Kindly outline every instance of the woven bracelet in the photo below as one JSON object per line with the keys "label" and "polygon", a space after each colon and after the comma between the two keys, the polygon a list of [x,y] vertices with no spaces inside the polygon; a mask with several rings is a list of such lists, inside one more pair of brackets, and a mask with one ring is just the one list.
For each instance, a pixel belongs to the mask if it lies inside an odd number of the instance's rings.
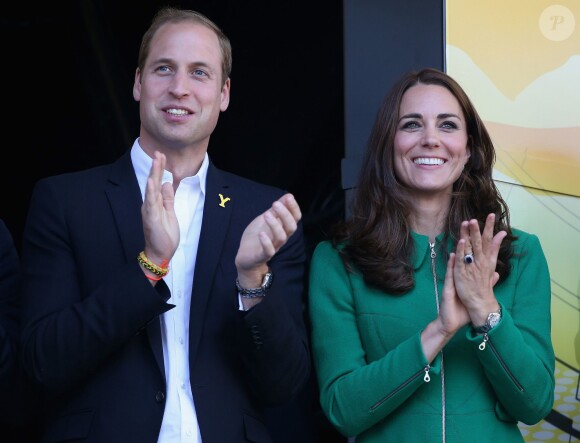
{"label": "woven bracelet", "polygon": [[169,271],[169,267],[162,267],[157,265],[148,259],[144,251],[141,251],[137,258],[139,264],[156,275],[160,277],[164,277]]}

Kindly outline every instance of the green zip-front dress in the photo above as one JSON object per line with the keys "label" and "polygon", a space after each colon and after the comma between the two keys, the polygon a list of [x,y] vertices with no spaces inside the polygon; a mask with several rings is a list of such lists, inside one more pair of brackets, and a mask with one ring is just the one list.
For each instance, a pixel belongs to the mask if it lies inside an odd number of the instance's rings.
{"label": "green zip-front dress", "polygon": [[447,257],[439,236],[435,245],[430,245],[427,237],[412,233],[415,244],[414,268],[415,288],[403,295],[392,295],[367,286],[359,273],[347,271],[338,253],[328,241],[317,245],[311,263],[309,305],[312,328],[312,348],[319,386],[322,409],[333,425],[345,436],[357,436],[356,443],[380,442],[411,443],[437,442],[454,443],[523,442],[517,423],[535,424],[549,413],[553,404],[555,358],[550,333],[550,277],[545,257],[537,237],[514,229],[517,239],[514,243],[515,254],[511,261],[512,270],[508,278],[495,286],[494,292],[502,308],[502,320],[486,337],[474,333],[470,325],[461,329],[431,363],[425,359],[420,342],[420,333],[437,315],[437,298],[442,292]]}

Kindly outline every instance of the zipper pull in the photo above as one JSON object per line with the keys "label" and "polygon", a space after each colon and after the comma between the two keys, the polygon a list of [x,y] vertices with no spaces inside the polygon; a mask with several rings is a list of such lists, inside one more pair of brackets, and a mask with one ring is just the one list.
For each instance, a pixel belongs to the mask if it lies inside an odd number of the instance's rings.
{"label": "zipper pull", "polygon": [[424,369],[425,374],[424,377],[424,382],[428,383],[431,380],[429,375],[430,365],[427,365]]}
{"label": "zipper pull", "polygon": [[431,250],[431,254],[430,255],[431,259],[435,259],[436,257],[436,253],[434,248],[435,246],[435,242],[431,243],[429,243],[429,245]]}
{"label": "zipper pull", "polygon": [[478,347],[481,351],[485,350],[486,344],[489,338],[488,337],[487,331],[483,336],[483,340]]}

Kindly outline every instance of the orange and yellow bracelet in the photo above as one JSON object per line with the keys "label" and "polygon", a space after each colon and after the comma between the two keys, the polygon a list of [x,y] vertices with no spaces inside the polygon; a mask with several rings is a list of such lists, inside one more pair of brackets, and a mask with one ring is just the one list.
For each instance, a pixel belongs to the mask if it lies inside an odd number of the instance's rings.
{"label": "orange and yellow bracelet", "polygon": [[150,277],[152,276],[147,276],[150,280],[157,281],[166,276],[169,271],[168,260],[163,260],[161,266],[157,265],[148,259],[144,251],[141,251],[138,256],[137,259],[140,265],[154,274],[160,278]]}

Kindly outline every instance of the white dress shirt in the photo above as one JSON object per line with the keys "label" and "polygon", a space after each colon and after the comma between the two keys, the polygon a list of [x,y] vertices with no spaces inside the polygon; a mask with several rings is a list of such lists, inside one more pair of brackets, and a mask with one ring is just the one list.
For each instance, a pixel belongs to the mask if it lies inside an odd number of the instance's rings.
{"label": "white dress shirt", "polygon": [[[161,330],[167,389],[166,403],[158,443],[202,443],[189,376],[189,325],[191,297],[195,266],[203,213],[207,171],[209,163],[207,152],[199,171],[195,176],[182,179],[175,193],[174,205],[180,231],[180,239],[178,247],[169,264],[169,273],[163,278],[172,293],[168,302],[177,306],[161,315]],[[131,149],[131,157],[143,198],[145,193],[146,183],[153,160],[141,149],[138,138]],[[169,172],[164,170],[162,182],[173,183],[173,175]]]}

